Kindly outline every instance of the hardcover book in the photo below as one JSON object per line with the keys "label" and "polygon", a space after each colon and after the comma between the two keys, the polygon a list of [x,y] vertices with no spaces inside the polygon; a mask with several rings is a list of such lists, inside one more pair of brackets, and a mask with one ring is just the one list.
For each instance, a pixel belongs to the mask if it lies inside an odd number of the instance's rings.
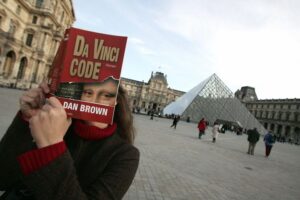
{"label": "hardcover book", "polygon": [[120,82],[120,77],[127,39],[127,37],[104,34],[84,30],[72,27],[66,30],[64,37],[58,49],[49,73],[49,78],[50,96],[55,96],[60,100],[69,117],[85,120],[102,122],[111,124],[113,120],[117,94]]}

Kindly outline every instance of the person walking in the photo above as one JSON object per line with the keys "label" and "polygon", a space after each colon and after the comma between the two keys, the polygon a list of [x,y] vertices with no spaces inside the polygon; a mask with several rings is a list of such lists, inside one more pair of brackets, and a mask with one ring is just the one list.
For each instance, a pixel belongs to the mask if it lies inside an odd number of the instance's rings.
{"label": "person walking", "polygon": [[153,120],[154,116],[154,111],[152,109],[150,112],[150,120]]}
{"label": "person walking", "polygon": [[202,135],[205,134],[206,124],[205,118],[203,118],[199,121],[198,125],[199,133],[198,138],[201,139]]}
{"label": "person walking", "polygon": [[215,121],[212,129],[212,138],[213,138],[212,142],[215,143],[217,138],[219,134],[219,124],[216,122]]}
{"label": "person walking", "polygon": [[265,148],[265,156],[268,157],[269,157],[271,151],[274,143],[275,143],[274,137],[271,130],[264,136]]}
{"label": "person walking", "polygon": [[256,128],[252,129],[250,129],[247,131],[248,137],[247,139],[249,143],[248,151],[247,153],[251,155],[254,155],[254,151],[256,144],[259,140],[260,135],[259,134]]}
{"label": "person walking", "polygon": [[173,121],[172,125],[169,127],[174,127],[175,130],[176,128],[176,127],[180,117],[181,116],[177,115],[179,116],[175,115]]}

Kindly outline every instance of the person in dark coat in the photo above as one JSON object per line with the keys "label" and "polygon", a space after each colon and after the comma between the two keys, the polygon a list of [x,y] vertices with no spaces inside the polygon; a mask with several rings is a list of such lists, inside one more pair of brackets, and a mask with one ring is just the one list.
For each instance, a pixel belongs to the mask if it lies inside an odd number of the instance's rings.
{"label": "person in dark coat", "polygon": [[250,129],[247,131],[248,135],[248,138],[247,139],[249,143],[248,151],[247,153],[251,155],[254,155],[254,151],[256,144],[259,140],[260,135],[255,127],[254,129]]}
{"label": "person in dark coat", "polygon": [[132,182],[138,167],[139,159],[139,150],[133,146],[134,134],[133,119],[125,90],[121,87],[117,90],[117,85],[112,79],[101,83],[87,84],[83,88],[82,100],[114,106],[116,104],[113,124],[73,119],[68,117],[65,110],[59,100],[55,97],[51,97],[45,101],[45,97],[49,92],[49,86],[45,83],[41,84],[38,88],[30,89],[20,97],[20,110],[0,142],[0,191],[6,191],[0,199],[23,199],[46,200],[84,200],[91,199],[95,200],[122,199]]}
{"label": "person in dark coat", "polygon": [[269,157],[270,153],[272,149],[273,145],[275,142],[274,135],[273,137],[272,131],[268,131],[268,133],[264,136],[265,148],[265,156],[268,157]]}
{"label": "person in dark coat", "polygon": [[175,115],[171,126],[169,127],[174,127],[175,130],[177,125],[177,124],[180,118],[179,114],[178,116],[176,115]]}

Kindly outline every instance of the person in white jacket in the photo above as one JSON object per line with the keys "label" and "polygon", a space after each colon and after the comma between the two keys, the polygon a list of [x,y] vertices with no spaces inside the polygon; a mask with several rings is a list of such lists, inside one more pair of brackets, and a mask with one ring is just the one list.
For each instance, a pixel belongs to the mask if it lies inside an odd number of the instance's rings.
{"label": "person in white jacket", "polygon": [[219,124],[216,122],[215,121],[212,129],[212,138],[213,138],[212,142],[215,143],[217,138],[219,134]]}

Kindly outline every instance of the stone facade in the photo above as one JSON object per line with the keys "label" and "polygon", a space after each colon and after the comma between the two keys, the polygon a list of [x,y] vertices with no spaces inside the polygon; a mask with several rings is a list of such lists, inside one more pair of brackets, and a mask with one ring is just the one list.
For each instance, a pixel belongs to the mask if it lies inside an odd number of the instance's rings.
{"label": "stone facade", "polygon": [[151,76],[148,82],[139,81],[126,78],[122,77],[121,80],[121,85],[127,90],[130,101],[132,107],[134,112],[142,112],[149,113],[149,111],[153,111],[158,114],[160,114],[166,105],[174,101],[179,97],[184,94],[184,92],[177,90],[169,88],[167,81],[167,76],[160,72],[152,72]]}
{"label": "stone facade", "polygon": [[255,88],[247,86],[242,87],[239,91],[238,89],[235,93],[235,97],[236,97],[242,102],[247,102],[251,101],[258,100],[255,90]]}
{"label": "stone facade", "polygon": [[277,136],[285,141],[297,142],[298,144],[300,141],[300,99],[272,99],[270,100],[259,100],[246,103],[246,106],[251,113],[255,116],[266,129],[272,130],[275,134]]}
{"label": "stone facade", "polygon": [[56,0],[1,0],[0,3],[0,86],[13,87],[23,89],[32,87],[41,82],[47,75],[59,45],[63,37],[65,29],[71,27],[75,19],[72,0],[66,0],[62,1]]}
{"label": "stone facade", "polygon": [[[300,99],[275,99],[257,100],[243,99],[243,103],[245,104],[247,108],[259,121],[265,128],[274,132],[277,137],[284,141],[288,141],[299,144],[300,140]],[[244,97],[252,95],[253,90],[249,90],[251,94],[246,93],[241,96],[245,96]],[[235,95],[240,99],[239,96]]]}

